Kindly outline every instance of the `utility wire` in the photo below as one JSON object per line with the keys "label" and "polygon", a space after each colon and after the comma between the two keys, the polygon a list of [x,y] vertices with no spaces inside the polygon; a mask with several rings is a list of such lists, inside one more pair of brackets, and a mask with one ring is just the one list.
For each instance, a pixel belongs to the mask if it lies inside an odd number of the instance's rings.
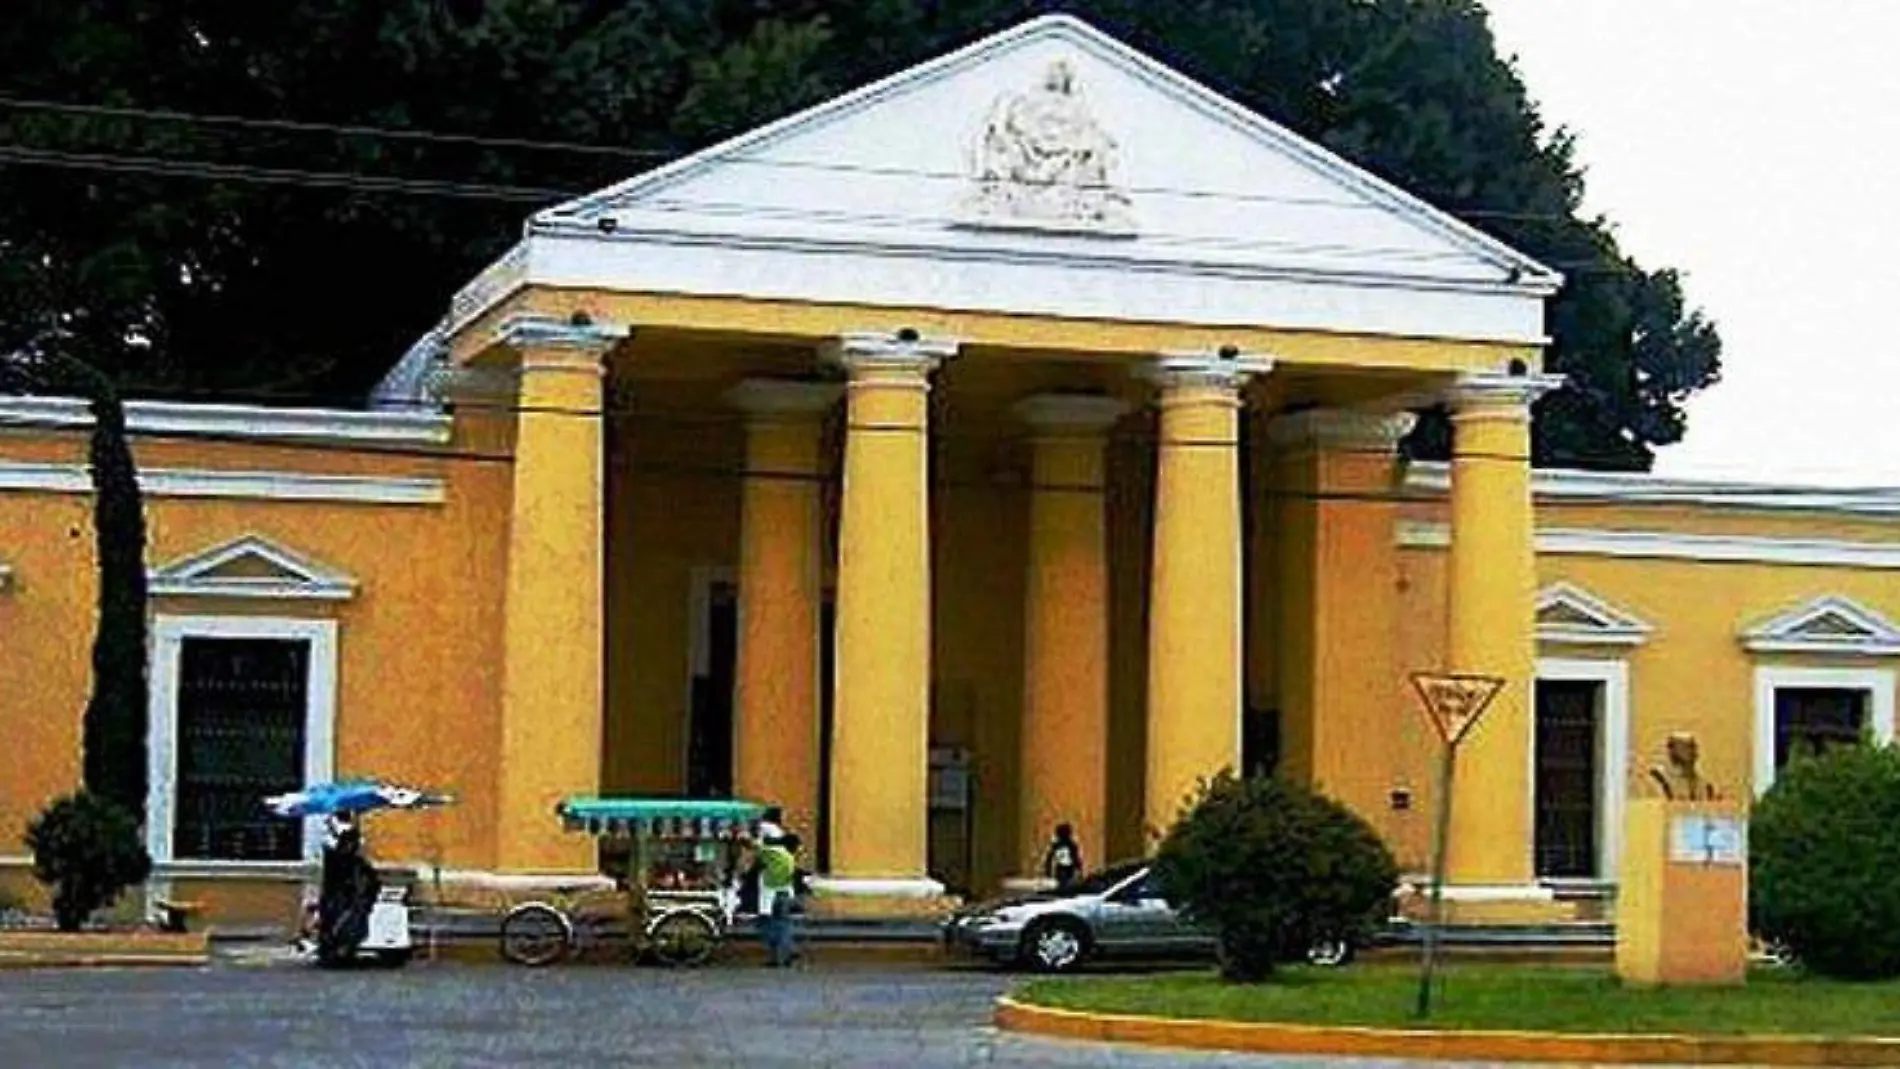
{"label": "utility wire", "polygon": [[[259,439],[256,435],[211,431],[133,431],[132,440],[222,443],[314,453],[387,456],[437,461],[513,464],[515,457],[507,453],[456,448],[390,444],[350,444],[288,439]],[[1566,509],[1597,507],[1614,508],[1682,502],[1706,503],[1711,496],[1733,496],[1738,507],[1781,498],[1892,494],[1897,487],[1815,488],[1714,484],[1676,494],[1657,491],[1636,502],[1615,498],[1575,497],[1550,502]],[[613,466],[639,473],[735,480],[762,478],[837,485],[839,472],[799,473],[746,468],[744,464],[695,463],[640,460],[615,451]],[[1255,498],[1298,501],[1427,504],[1447,500],[1440,491],[1308,491],[1256,485],[1248,489]],[[1027,477],[1003,479],[962,479],[935,474],[932,485],[1014,492],[1041,490],[1080,492],[1091,488],[1061,483],[1039,483]],[[1232,440],[1183,438],[1161,439],[1151,431],[1124,428],[1108,437],[1109,446],[1235,449]],[[622,414],[651,423],[737,424],[743,417],[623,410]],[[600,413],[571,407],[495,405],[492,410],[593,418]],[[931,442],[979,441],[1000,446],[1011,445],[1011,438],[974,432],[950,433],[932,428]],[[84,428],[48,426],[43,420],[0,417],[0,428],[79,434]],[[1461,454],[1461,459],[1525,461],[1520,455],[1483,451]],[[1330,450],[1335,455],[1393,457],[1392,452],[1368,447]],[[1865,519],[1878,520],[1880,515],[1869,513]],[[1097,486],[1095,492],[1114,492]]]}
{"label": "utility wire", "polygon": [[[314,133],[513,150],[563,152],[668,163],[691,156],[691,152],[441,132],[413,129],[256,118],[156,109],[58,102],[0,95],[0,107],[91,117],[122,118],[286,132]],[[1237,191],[1201,190],[1154,185],[1116,187],[1126,193],[1246,203],[1274,203],[1346,210],[1389,211],[1389,206],[1374,202]],[[734,155],[721,163],[745,167],[788,169],[960,182],[969,178],[962,172],[831,161],[771,159]],[[1448,210],[1456,216],[1519,221],[1573,222],[1574,215],[1506,209],[1469,208]]]}
{"label": "utility wire", "polygon": [[[6,164],[240,182],[350,192],[444,196],[546,205],[574,198],[574,191],[551,188],[404,178],[290,168],[266,167],[107,153],[81,153],[0,145],[0,165]],[[747,204],[740,202],[676,200],[650,202],[640,208],[663,215],[683,215],[709,211],[733,219],[820,222],[838,225],[901,226],[941,226],[941,217]],[[1140,236],[1150,244],[1219,248],[1237,251],[1270,251],[1351,259],[1407,260],[1423,264],[1460,258],[1459,254],[1381,247],[1291,244],[1277,241],[1224,239],[1214,236],[1148,231]],[[1628,274],[1630,269],[1589,261],[1570,263],[1545,262],[1557,270],[1604,275]]]}
{"label": "utility wire", "polygon": [[281,132],[312,133],[492,148],[573,153],[647,160],[672,158],[680,154],[668,149],[640,149],[584,143],[490,136],[400,128],[247,117],[144,108],[60,102],[0,95],[0,107],[99,118],[123,118]]}

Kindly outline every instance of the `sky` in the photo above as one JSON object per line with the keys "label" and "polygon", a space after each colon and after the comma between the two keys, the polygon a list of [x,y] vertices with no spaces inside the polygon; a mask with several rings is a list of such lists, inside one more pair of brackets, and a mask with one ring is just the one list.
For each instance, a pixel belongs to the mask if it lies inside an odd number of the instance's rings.
{"label": "sky", "polygon": [[1900,273],[1893,265],[1900,233],[1900,0],[1487,0],[1500,53],[1511,56],[1547,123],[1575,131],[1586,176],[1586,209],[1615,221],[1622,246],[1646,267],[1675,267],[1684,273],[1687,299],[1716,322],[1724,344],[1722,380],[1691,401],[1685,442],[1659,451],[1659,474],[1900,487]]}

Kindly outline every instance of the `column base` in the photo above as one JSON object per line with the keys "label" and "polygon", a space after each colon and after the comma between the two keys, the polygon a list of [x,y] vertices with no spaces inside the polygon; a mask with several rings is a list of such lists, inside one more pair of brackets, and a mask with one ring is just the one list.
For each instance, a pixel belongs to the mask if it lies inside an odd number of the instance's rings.
{"label": "column base", "polygon": [[[1443,923],[1449,926],[1476,927],[1532,926],[1571,923],[1586,919],[1580,915],[1577,901],[1559,899],[1549,887],[1535,884],[1515,885],[1447,885],[1443,888],[1442,907]],[[1430,887],[1428,881],[1407,882],[1395,898],[1395,912],[1405,920],[1424,923],[1430,916]]]}
{"label": "column base", "polygon": [[930,878],[859,878],[830,876],[812,878],[813,895],[807,907],[810,916],[832,919],[936,919],[949,915],[960,903],[956,897],[947,895],[942,884]]}

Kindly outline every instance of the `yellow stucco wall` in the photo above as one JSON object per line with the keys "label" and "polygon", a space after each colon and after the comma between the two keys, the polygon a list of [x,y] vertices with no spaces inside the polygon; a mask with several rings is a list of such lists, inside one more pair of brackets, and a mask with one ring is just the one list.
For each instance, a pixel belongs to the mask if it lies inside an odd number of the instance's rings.
{"label": "yellow stucco wall", "polygon": [[[356,596],[343,602],[155,597],[157,614],[294,616],[338,621],[337,770],[340,775],[378,775],[427,783],[457,794],[461,804],[439,817],[382,820],[374,830],[379,857],[425,861],[439,849],[448,864],[481,866],[492,850],[493,781],[499,693],[497,646],[505,530],[491,519],[508,511],[507,456],[491,459],[377,455],[333,445],[305,447],[139,439],[134,451],[142,468],[345,473],[435,478],[445,482],[444,503],[395,505],[147,496],[148,564],[156,566],[246,534],[256,534],[357,579]],[[0,494],[0,557],[14,568],[13,587],[0,595],[0,718],[10,744],[0,749],[0,855],[20,855],[22,826],[48,800],[75,787],[79,777],[78,725],[89,688],[95,583],[88,495],[8,490]],[[80,463],[84,439],[70,434],[14,434],[0,441],[0,459]]]}

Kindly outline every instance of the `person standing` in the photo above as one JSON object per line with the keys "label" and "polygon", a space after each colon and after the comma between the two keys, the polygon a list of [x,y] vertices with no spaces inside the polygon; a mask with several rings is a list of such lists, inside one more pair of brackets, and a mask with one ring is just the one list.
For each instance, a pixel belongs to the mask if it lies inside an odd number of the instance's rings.
{"label": "person standing", "polygon": [[773,967],[789,966],[796,957],[793,943],[792,916],[797,890],[797,868],[796,855],[800,842],[796,834],[786,833],[763,845],[759,852],[759,921],[761,936],[768,953],[768,964]]}
{"label": "person standing", "polygon": [[1058,891],[1067,891],[1082,874],[1083,861],[1079,846],[1075,840],[1072,826],[1066,822],[1056,825],[1053,837],[1046,851],[1042,866],[1044,877],[1053,881]]}

